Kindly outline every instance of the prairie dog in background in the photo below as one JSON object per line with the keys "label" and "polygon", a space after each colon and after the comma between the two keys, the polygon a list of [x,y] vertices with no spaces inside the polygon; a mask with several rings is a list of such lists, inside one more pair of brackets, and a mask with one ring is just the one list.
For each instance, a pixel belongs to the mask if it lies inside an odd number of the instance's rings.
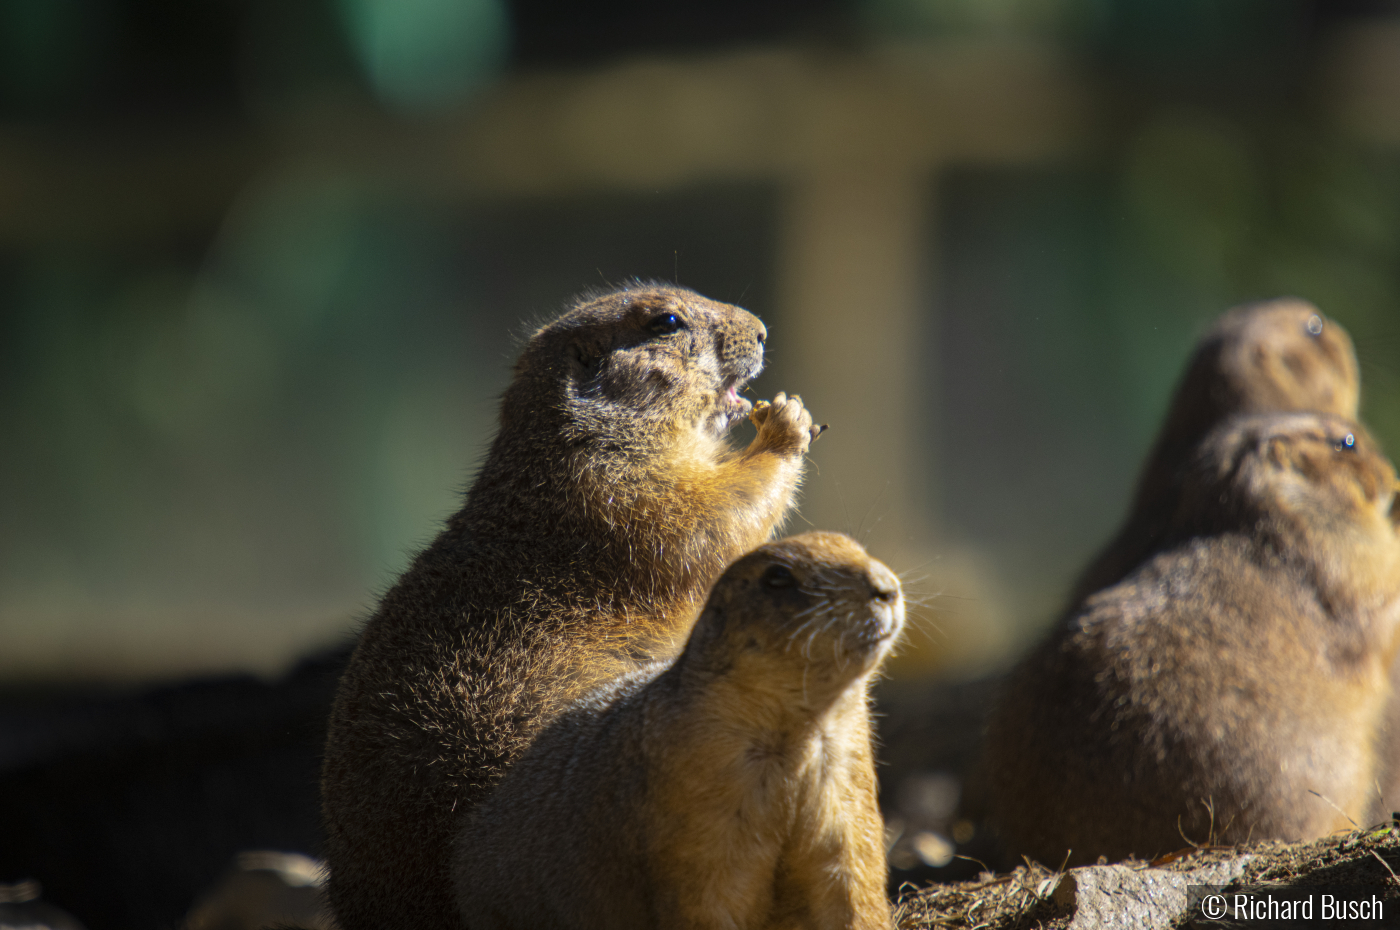
{"label": "prairie dog in background", "polygon": [[1178,474],[1161,545],[1151,557],[1119,583],[1093,595],[1010,675],[989,727],[985,763],[993,818],[1012,854],[1023,853],[1054,865],[1157,855],[1196,843],[1311,839],[1376,815],[1377,746],[1391,692],[1389,675],[1400,625],[1400,563],[1395,470],[1361,426],[1340,416],[1302,413],[1233,417],[1207,435]]}
{"label": "prairie dog in background", "polygon": [[1067,602],[1073,609],[1092,593],[1120,581],[1154,550],[1170,516],[1170,490],[1176,473],[1209,431],[1232,415],[1312,411],[1356,419],[1360,392],[1359,371],[1352,342],[1344,328],[1322,315],[1314,305],[1294,297],[1244,304],[1224,314],[1199,340],[1171,402],[1168,414],[1141,473],[1128,519],[1113,540],[1104,547],[1078,579]]}

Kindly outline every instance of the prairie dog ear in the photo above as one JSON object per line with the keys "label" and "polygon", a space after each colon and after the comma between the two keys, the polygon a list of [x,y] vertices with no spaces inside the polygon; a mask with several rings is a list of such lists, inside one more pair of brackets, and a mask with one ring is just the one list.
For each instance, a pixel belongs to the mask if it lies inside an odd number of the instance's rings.
{"label": "prairie dog ear", "polygon": [[596,370],[598,360],[597,356],[589,352],[582,346],[577,343],[570,345],[566,354],[573,367],[584,372],[591,373]]}
{"label": "prairie dog ear", "polygon": [[730,650],[725,641],[731,630],[732,622],[726,609],[711,602],[704,608],[691,631],[680,661],[692,669],[711,674],[722,674],[729,664]]}
{"label": "prairie dog ear", "polygon": [[577,369],[590,375],[596,374],[599,365],[609,348],[598,335],[579,333],[571,339],[565,355]]}
{"label": "prairie dog ear", "polygon": [[696,644],[697,648],[708,648],[716,641],[723,638],[730,624],[730,619],[727,613],[721,606],[711,603],[704,608],[692,630],[692,638]]}

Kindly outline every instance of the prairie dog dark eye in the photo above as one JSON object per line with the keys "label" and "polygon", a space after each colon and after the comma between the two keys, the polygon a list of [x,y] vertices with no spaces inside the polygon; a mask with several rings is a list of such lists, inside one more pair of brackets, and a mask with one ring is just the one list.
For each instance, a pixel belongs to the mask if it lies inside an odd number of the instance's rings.
{"label": "prairie dog dark eye", "polygon": [[761,584],[768,588],[781,589],[794,587],[797,581],[790,569],[782,565],[773,565],[767,569],[760,579]]}
{"label": "prairie dog dark eye", "polygon": [[652,318],[647,325],[648,331],[655,334],[662,335],[673,333],[685,328],[687,324],[680,316],[674,313],[662,313]]}

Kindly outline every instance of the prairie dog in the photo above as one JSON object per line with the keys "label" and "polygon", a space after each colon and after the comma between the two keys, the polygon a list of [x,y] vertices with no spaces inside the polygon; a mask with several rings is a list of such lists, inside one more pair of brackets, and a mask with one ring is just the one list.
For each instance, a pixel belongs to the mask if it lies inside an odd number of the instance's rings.
{"label": "prairie dog", "polygon": [[1079,605],[1087,596],[1121,580],[1153,551],[1165,530],[1174,475],[1209,431],[1233,415],[1307,411],[1331,413],[1355,420],[1359,401],[1359,372],[1351,339],[1343,327],[1322,315],[1313,304],[1293,297],[1241,305],[1224,314],[1200,339],[1172,399],[1165,422],[1144,466],[1126,524],[1081,575],[1068,599],[1071,607]]}
{"label": "prairie dog", "polygon": [[[761,369],[766,330],[753,314],[676,287],[638,285],[583,299],[528,340],[503,399],[499,431],[460,511],[390,590],[365,628],[340,686],[331,717],[322,784],[329,867],[328,897],[343,930],[461,928],[450,876],[452,841],[462,817],[485,798],[548,722],[590,691],[679,650],[710,585],[733,559],[767,540],[791,506],[808,444],[819,429],[795,395],[754,407],[738,393]],[[759,431],[746,450],[733,450],[725,435],[748,414]]]}
{"label": "prairie dog", "polygon": [[467,817],[454,862],[458,900],[474,926],[485,928],[890,928],[884,845],[872,763],[868,683],[903,625],[903,603],[898,578],[846,536],[817,532],[773,542],[741,558],[718,580],[681,656],[622,677],[556,719],[491,797]]}
{"label": "prairie dog", "polygon": [[1323,413],[1232,417],[1206,436],[1179,474],[1162,545],[1138,570],[1089,599],[1012,673],[989,727],[986,761],[993,817],[1010,849],[1055,865],[1161,854],[1191,843],[1315,838],[1374,813],[1378,734],[1390,694],[1389,672],[1400,626],[1400,537],[1395,526],[1396,471],[1359,424]]}

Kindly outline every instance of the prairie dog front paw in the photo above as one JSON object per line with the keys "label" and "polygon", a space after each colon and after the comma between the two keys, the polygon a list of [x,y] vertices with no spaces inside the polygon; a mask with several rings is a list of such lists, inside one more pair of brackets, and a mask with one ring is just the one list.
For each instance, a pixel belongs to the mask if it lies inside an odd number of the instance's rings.
{"label": "prairie dog front paw", "polygon": [[758,428],[758,434],[750,448],[750,452],[764,451],[782,455],[801,455],[806,453],[812,441],[826,429],[826,425],[813,425],[812,416],[802,403],[800,396],[778,393],[771,402],[763,401],[756,402],[748,418]]}

